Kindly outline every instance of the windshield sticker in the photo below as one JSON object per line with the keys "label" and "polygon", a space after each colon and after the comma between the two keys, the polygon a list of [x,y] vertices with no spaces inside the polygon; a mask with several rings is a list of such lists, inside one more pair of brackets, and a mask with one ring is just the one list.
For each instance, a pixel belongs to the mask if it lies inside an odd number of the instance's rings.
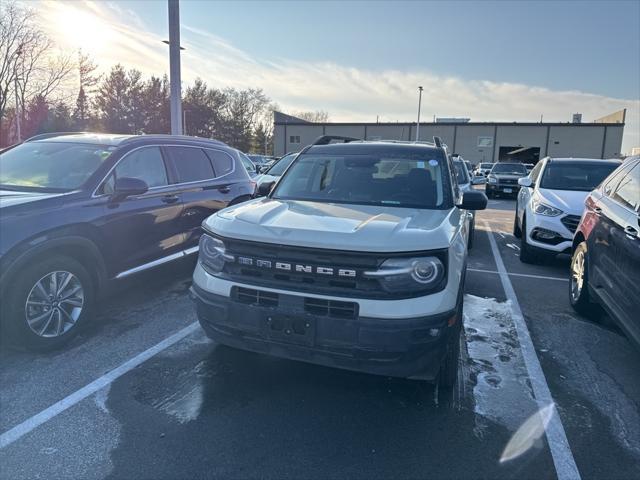
{"label": "windshield sticker", "polygon": [[439,166],[438,165],[438,161],[434,159],[430,159],[432,160],[429,160],[429,165],[433,167]]}
{"label": "windshield sticker", "polygon": [[425,168],[425,162],[421,161],[418,161],[417,164],[417,168]]}

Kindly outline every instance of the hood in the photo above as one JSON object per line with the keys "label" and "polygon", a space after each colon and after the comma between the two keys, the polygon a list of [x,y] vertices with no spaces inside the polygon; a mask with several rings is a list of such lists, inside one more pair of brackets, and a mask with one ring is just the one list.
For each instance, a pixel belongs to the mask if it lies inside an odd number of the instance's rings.
{"label": "hood", "polygon": [[60,197],[66,193],[52,193],[32,192],[0,190],[0,208],[2,209],[15,206],[39,201],[52,198]]}
{"label": "hood", "polygon": [[543,189],[541,189],[538,190],[538,194],[542,202],[558,208],[567,214],[571,214],[581,216],[584,209],[584,203],[590,192],[584,191],[575,191]]}
{"label": "hood", "polygon": [[426,210],[406,208],[338,204],[261,198],[225,209],[209,217],[204,224],[207,229],[221,236],[253,241],[327,249],[379,252],[398,252],[421,251],[448,247],[458,227],[461,211],[456,208],[445,210]]}

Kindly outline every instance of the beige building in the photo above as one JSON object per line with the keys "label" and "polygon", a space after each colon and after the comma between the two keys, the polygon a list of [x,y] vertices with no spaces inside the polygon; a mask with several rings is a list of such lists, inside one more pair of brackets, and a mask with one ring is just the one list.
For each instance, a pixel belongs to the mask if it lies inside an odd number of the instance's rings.
{"label": "beige building", "polygon": [[[620,155],[624,125],[624,110],[589,123],[520,123],[490,122],[420,123],[419,135],[421,140],[430,141],[433,136],[439,136],[448,146],[451,153],[456,153],[475,164],[479,162],[518,161],[533,163],[546,156],[566,157],[611,158]],[[370,140],[415,140],[416,123],[313,123],[275,111],[274,120],[274,155],[281,156],[290,152],[298,151],[322,135],[338,135]]]}

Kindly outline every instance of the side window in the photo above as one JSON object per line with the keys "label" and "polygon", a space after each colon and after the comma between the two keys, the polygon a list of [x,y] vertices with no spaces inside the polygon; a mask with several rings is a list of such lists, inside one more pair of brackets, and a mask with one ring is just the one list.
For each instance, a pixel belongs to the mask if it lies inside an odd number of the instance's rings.
{"label": "side window", "polygon": [[541,171],[543,163],[542,161],[539,161],[532,170],[529,175],[531,180],[534,184],[538,182],[537,181]]}
{"label": "side window", "polygon": [[214,178],[215,174],[210,159],[201,148],[187,147],[168,147],[173,162],[178,175],[178,183],[184,183],[207,180]]}
{"label": "side window", "polygon": [[640,212],[640,164],[638,164],[630,171],[621,180],[612,196],[614,200],[637,212]]}
{"label": "side window", "polygon": [[212,163],[216,177],[220,177],[230,173],[233,171],[233,160],[230,155],[224,152],[219,151],[215,150],[204,150]]}
{"label": "side window", "polygon": [[[168,183],[166,170],[162,155],[159,147],[144,147],[129,154],[118,164],[115,170],[115,174],[116,178],[128,177],[137,178],[145,181],[150,188],[161,186],[166,186]],[[104,186],[108,188],[109,179]]]}
{"label": "side window", "polygon": [[243,164],[248,173],[251,174],[256,173],[256,168],[254,164],[248,158],[241,154],[240,157]]}
{"label": "side window", "polygon": [[621,179],[629,168],[627,166],[618,168],[603,181],[603,193],[607,196],[611,197]]}

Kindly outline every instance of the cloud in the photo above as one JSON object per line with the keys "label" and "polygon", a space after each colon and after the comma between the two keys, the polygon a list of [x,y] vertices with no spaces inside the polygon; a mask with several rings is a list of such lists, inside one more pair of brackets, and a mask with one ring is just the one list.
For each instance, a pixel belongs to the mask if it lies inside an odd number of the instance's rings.
{"label": "cloud", "polygon": [[[184,24],[181,30],[181,43],[188,49],[182,53],[183,81],[189,83],[198,76],[214,87],[259,87],[286,111],[313,110],[329,111],[331,121],[374,121],[378,115],[381,121],[409,121],[414,119],[417,100],[417,85],[424,86],[422,117],[428,120],[432,115],[469,117],[474,121],[539,121],[542,114],[545,121],[569,122],[573,113],[581,112],[586,122],[623,108],[628,108],[622,151],[630,151],[631,147],[640,146],[640,99],[615,98],[578,91],[561,91],[530,85],[494,82],[438,75],[426,70],[401,71],[395,70],[364,70],[328,62],[303,62],[280,58],[266,60],[257,58],[212,33]],[[81,9],[103,25],[102,31],[107,32],[109,43],[96,48],[95,60],[106,69],[117,62],[145,73],[160,75],[168,72],[168,48],[162,44],[164,28],[154,29],[135,13],[111,2],[54,2],[43,0],[38,9],[44,19],[66,18],[73,9]],[[64,48],[72,48],[61,28],[52,28],[50,22],[44,22],[53,38]]]}

